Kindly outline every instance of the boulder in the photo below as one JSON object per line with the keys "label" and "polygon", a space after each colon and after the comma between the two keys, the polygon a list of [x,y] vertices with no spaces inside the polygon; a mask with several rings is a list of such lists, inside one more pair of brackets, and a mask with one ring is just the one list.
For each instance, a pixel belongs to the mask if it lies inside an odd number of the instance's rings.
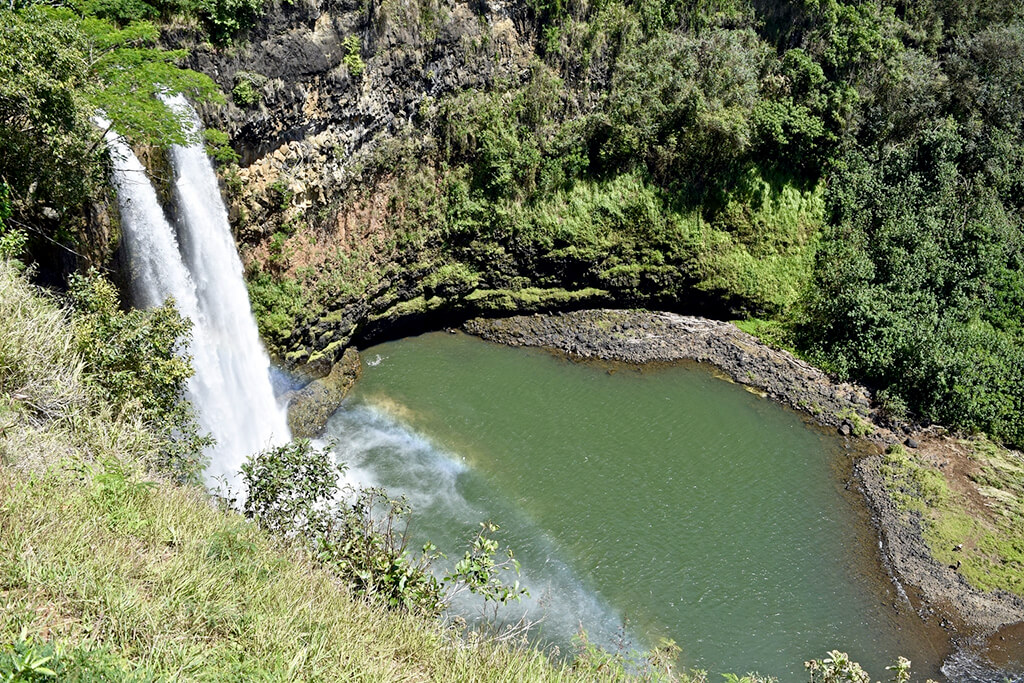
{"label": "boulder", "polygon": [[315,438],[323,432],[329,418],[338,408],[360,376],[362,367],[358,351],[351,347],[346,349],[340,361],[333,365],[329,373],[324,377],[314,380],[301,389],[290,393],[288,398],[287,417],[292,436],[296,438]]}

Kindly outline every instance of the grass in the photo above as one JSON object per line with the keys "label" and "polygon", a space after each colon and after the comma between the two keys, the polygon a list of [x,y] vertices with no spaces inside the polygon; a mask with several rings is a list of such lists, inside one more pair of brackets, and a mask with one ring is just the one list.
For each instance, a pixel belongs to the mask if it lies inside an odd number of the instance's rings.
{"label": "grass", "polygon": [[971,483],[981,498],[981,505],[951,487],[943,471],[900,446],[892,446],[885,454],[881,470],[890,493],[901,509],[921,515],[924,539],[938,561],[953,566],[959,565],[958,570],[971,585],[983,591],[1002,589],[1024,597],[1024,462],[1019,453],[1002,448],[986,439],[979,438],[962,442],[978,466]]}
{"label": "grass", "polygon": [[11,470],[0,476],[4,499],[0,514],[0,589],[4,597],[0,617],[3,632],[13,633],[24,627],[36,634],[114,652],[134,669],[176,679],[231,680],[394,680],[461,679],[502,680],[558,678],[568,675],[536,651],[483,642],[471,648],[434,623],[353,599],[307,557],[270,538],[233,513],[215,510],[202,491],[144,482],[130,467],[116,461],[95,464],[69,459],[29,478]]}
{"label": "grass", "polygon": [[639,661],[595,648],[583,636],[576,656],[560,661],[524,642],[455,628],[420,614],[390,610],[378,601],[357,597],[300,545],[272,535],[215,501],[200,487],[176,485],[149,468],[161,439],[144,425],[97,401],[73,342],[70,314],[55,300],[28,285],[9,263],[0,259],[0,680],[154,681],[280,681],[289,680],[442,681],[607,681],[624,680],[707,681],[704,673],[683,674],[673,671],[676,647],[658,648]]}
{"label": "grass", "polygon": [[875,428],[873,423],[867,418],[861,415],[852,408],[848,408],[837,413],[837,417],[841,419],[846,420],[850,423],[852,435],[858,437],[868,436],[873,433]]}
{"label": "grass", "polygon": [[37,647],[59,655],[67,677],[89,672],[103,680],[484,680],[568,680],[594,677],[551,662],[545,654],[521,645],[480,638],[470,644],[436,621],[393,611],[354,597],[310,557],[281,540],[270,537],[232,511],[218,509],[202,489],[174,485],[143,469],[157,443],[145,427],[94,404],[82,376],[82,365],[71,345],[68,316],[60,307],[29,287],[6,262],[0,262],[0,665],[14,652]]}
{"label": "grass", "polygon": [[[595,681],[654,680],[705,683],[707,672],[678,673],[672,667],[678,649],[671,643],[635,659],[593,647],[582,633],[578,653],[559,661],[521,641],[463,632],[421,615],[387,609],[381,603],[353,596],[344,585],[297,544],[270,535],[235,512],[217,504],[200,488],[174,484],[147,468],[160,441],[145,426],[96,402],[73,344],[68,312],[27,284],[7,262],[0,260],[0,677],[5,680],[140,681],[278,681],[289,680],[442,681]],[[773,680],[751,675],[726,679],[758,683]],[[526,290],[522,295],[542,299],[559,293]],[[1007,469],[991,458],[993,477]]]}

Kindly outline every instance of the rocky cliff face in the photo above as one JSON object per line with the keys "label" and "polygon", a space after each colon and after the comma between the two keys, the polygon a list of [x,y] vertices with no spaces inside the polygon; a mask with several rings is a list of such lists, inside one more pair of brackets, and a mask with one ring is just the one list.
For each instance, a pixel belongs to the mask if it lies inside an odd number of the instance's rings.
{"label": "rocky cliff face", "polygon": [[[532,36],[525,5],[437,0],[370,0],[364,1],[314,0],[294,3],[275,3],[241,47],[218,49],[208,45],[193,46],[190,66],[211,76],[228,92],[235,92],[234,102],[203,112],[208,124],[228,132],[242,159],[237,178],[232,178],[232,208],[246,244],[255,244],[289,221],[311,222],[328,233],[339,228],[338,209],[345,193],[362,181],[361,172],[368,156],[394,136],[406,133],[422,107],[437,98],[456,91],[518,81],[526,75],[533,55]],[[237,96],[239,92],[252,92],[252,100]]]}
{"label": "rocky cliff face", "polygon": [[232,220],[247,268],[292,281],[315,270],[317,285],[332,303],[323,310],[297,312],[291,333],[270,340],[276,354],[294,368],[313,364],[310,373],[323,375],[355,333],[371,316],[424,293],[417,283],[431,268],[417,267],[424,243],[398,254],[385,217],[404,208],[392,205],[396,180],[388,170],[395,155],[434,144],[419,122],[423,110],[451,93],[517,84],[530,74],[535,36],[525,3],[442,0],[300,0],[296,3],[274,2],[256,28],[235,47],[221,48],[196,43],[188,31],[165,36],[168,44],[191,49],[190,67],[210,75],[234,98],[226,107],[209,107],[202,113],[208,126],[227,131],[241,162],[223,173]]}

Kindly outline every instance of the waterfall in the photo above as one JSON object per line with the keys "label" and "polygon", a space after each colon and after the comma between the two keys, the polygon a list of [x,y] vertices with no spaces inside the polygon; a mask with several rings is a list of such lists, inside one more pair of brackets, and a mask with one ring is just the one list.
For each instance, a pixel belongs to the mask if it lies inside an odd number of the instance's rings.
{"label": "waterfall", "polygon": [[[169,222],[141,162],[118,134],[109,129],[105,137],[112,156],[112,179],[117,192],[134,303],[142,308],[159,305],[168,297],[173,297],[180,313],[193,321],[192,340],[189,348],[195,373],[187,385],[187,396],[196,409],[202,430],[211,434],[217,442],[207,452],[210,462],[204,475],[209,486],[224,481],[237,491],[240,466],[250,454],[272,445],[286,442],[289,438],[285,414],[276,401],[271,387],[269,358],[261,344],[250,307],[242,269],[215,174],[201,141],[186,147],[174,145],[169,152],[174,175],[175,227]],[[197,115],[184,98],[176,95],[163,100],[198,133],[200,125]],[[107,121],[96,121],[108,128]]]}

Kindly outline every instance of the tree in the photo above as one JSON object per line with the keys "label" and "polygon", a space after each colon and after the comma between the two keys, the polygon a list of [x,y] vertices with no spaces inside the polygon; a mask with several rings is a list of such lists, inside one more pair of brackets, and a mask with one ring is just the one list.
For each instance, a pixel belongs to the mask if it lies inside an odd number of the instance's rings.
{"label": "tree", "polygon": [[102,399],[117,412],[139,417],[164,438],[162,449],[154,466],[184,482],[198,483],[205,465],[202,452],[213,440],[200,434],[193,407],[184,397],[188,379],[193,375],[190,356],[184,353],[190,338],[191,321],[178,313],[170,299],[161,306],[150,310],[122,310],[114,285],[94,271],[84,275],[73,275],[71,279],[71,296],[74,307],[73,322],[77,344],[86,366],[88,381]]}
{"label": "tree", "polygon": [[94,16],[76,14],[71,9],[34,6],[19,10],[0,9],[0,182],[8,188],[12,220],[25,224],[67,230],[69,219],[81,213],[82,203],[96,190],[103,177],[101,134],[88,120],[100,110],[119,132],[138,142],[161,145],[184,141],[182,121],[155,96],[166,90],[182,92],[199,101],[222,99],[216,85],[206,76],[178,67],[185,52],[161,50],[156,44],[158,29],[149,22],[132,22],[123,28]]}

